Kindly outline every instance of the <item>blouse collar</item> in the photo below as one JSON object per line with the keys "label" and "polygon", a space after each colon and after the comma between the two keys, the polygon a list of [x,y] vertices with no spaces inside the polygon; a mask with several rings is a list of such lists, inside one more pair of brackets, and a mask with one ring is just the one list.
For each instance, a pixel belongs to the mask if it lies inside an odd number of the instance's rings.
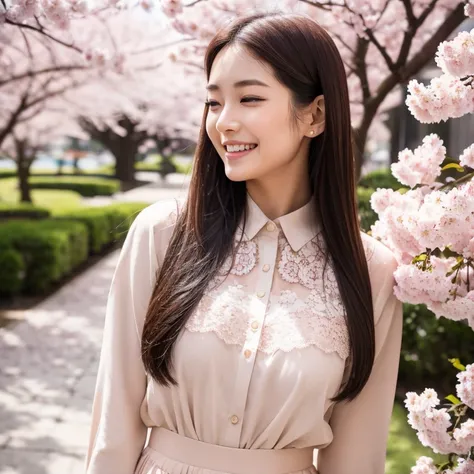
{"label": "blouse collar", "polygon": [[320,225],[316,218],[317,209],[314,195],[305,205],[296,210],[278,218],[273,220],[269,219],[251,197],[247,192],[247,220],[243,240],[252,240],[257,234],[267,223],[272,221],[278,228],[282,230],[288,242],[294,251],[298,251],[307,243],[315,237],[320,231]]}

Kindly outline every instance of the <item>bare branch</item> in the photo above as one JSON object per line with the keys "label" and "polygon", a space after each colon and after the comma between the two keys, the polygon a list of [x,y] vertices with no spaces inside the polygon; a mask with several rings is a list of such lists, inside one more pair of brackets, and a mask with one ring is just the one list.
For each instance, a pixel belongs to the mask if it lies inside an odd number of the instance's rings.
{"label": "bare branch", "polygon": [[[388,68],[391,72],[395,70],[395,65],[391,58],[388,54],[386,50],[379,42],[371,29],[366,27],[366,33],[369,38],[370,42],[372,42],[384,59],[386,63]],[[361,17],[363,21],[363,17],[361,16]],[[364,24],[365,26],[365,21]]]}
{"label": "bare branch", "polygon": [[401,0],[405,8],[406,15],[408,22],[408,24],[412,27],[416,27],[416,23],[417,21],[412,8],[412,1],[410,0]]}
{"label": "bare branch", "polygon": [[415,18],[410,0],[402,0],[404,5],[409,25],[409,29],[405,32],[401,47],[400,48],[398,57],[395,63],[395,69],[397,69],[403,65],[407,58],[412,44],[413,39],[420,26],[423,24],[427,17],[433,10],[439,0],[432,0],[428,6],[418,18]]}
{"label": "bare branch", "polygon": [[84,70],[88,68],[84,66],[56,66],[54,67],[50,67],[40,70],[30,70],[26,72],[13,76],[9,77],[8,79],[0,80],[0,87],[1,87],[12,82],[18,81],[24,79],[28,77],[37,77],[41,75],[50,73],[59,72],[64,72],[78,70]]}
{"label": "bare branch", "polygon": [[192,7],[199,3],[203,2],[201,1],[207,1],[205,0],[195,0],[195,1],[185,5],[182,6],[185,7]]}
{"label": "bare branch", "polygon": [[361,84],[362,93],[364,102],[370,98],[371,96],[367,73],[367,67],[366,58],[369,46],[369,41],[365,39],[358,37],[357,44],[357,51],[354,58],[356,73],[360,80]]}
{"label": "bare branch", "polygon": [[33,55],[31,49],[28,39],[26,36],[25,32],[22,30],[20,30],[23,37],[30,60],[34,61]]}
{"label": "bare branch", "polygon": [[76,51],[82,54],[82,50],[76,46],[67,43],[63,41],[58,38],[51,35],[44,30],[28,24],[21,23],[17,23],[6,18],[6,24],[10,24],[10,25],[19,27],[19,28],[31,30],[41,34],[45,36],[63,46],[67,47]]}
{"label": "bare branch", "polygon": [[155,46],[150,47],[140,50],[135,51],[130,53],[131,56],[136,55],[142,54],[155,51],[164,48],[176,45],[185,42],[191,41],[195,41],[195,38],[184,38],[167,43]]}
{"label": "bare branch", "polygon": [[428,16],[434,9],[438,0],[432,0],[428,6],[423,12],[418,19],[418,23],[421,24],[425,21]]}

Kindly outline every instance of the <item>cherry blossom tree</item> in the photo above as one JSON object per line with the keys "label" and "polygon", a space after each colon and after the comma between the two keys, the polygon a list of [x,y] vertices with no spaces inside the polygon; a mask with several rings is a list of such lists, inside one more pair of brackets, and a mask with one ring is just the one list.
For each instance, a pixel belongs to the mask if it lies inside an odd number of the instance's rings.
{"label": "cherry blossom tree", "polygon": [[[459,162],[446,164],[446,150],[441,139],[435,133],[423,138],[423,143],[413,151],[406,148],[399,153],[399,162],[391,165],[393,176],[410,188],[405,194],[381,188],[372,195],[371,204],[380,217],[371,230],[372,235],[386,244],[394,253],[399,263],[395,276],[396,281],[395,294],[401,301],[414,304],[424,304],[438,317],[449,318],[474,329],[474,142],[459,155]],[[448,455],[447,461],[437,466],[430,457],[420,457],[411,474],[468,474],[474,472],[474,363],[464,366],[459,360],[450,360],[459,371],[455,395],[446,396],[448,403],[441,404],[437,392],[428,388],[420,395],[410,391],[406,395],[405,405],[409,411],[408,421],[415,430],[421,443],[432,448],[434,452]],[[423,123],[434,123],[474,113],[474,28],[469,32],[461,32],[451,41],[442,42],[438,48],[435,60],[443,73],[426,86],[413,80],[408,84],[409,95],[405,103],[416,119]],[[453,168],[466,174],[457,180],[453,178],[439,181],[442,169]],[[466,5],[465,14],[474,18],[474,5]]]}
{"label": "cherry blossom tree", "polygon": [[[161,8],[170,19],[170,24],[186,38],[195,40],[178,46],[173,53],[175,60],[201,68],[205,49],[209,41],[226,20],[255,11],[265,11],[277,9],[284,12],[299,12],[312,17],[328,30],[338,46],[345,63],[351,100],[351,109],[355,140],[359,152],[356,157],[359,176],[363,162],[363,154],[369,133],[378,137],[388,137],[388,131],[383,124],[389,110],[401,102],[401,88],[427,65],[433,57],[440,42],[445,40],[465,19],[463,11],[466,1],[452,0],[389,0],[379,1],[351,0],[283,0],[277,3],[271,0],[198,0],[187,2],[180,0],[161,0]],[[468,5],[472,7],[473,1],[469,0]]]}
{"label": "cherry blossom tree", "polygon": [[8,135],[0,148],[0,154],[14,161],[16,165],[20,195],[20,201],[25,202],[32,202],[29,183],[30,170],[33,163],[37,157],[39,152],[46,151],[53,142],[61,139],[76,126],[74,123],[65,123],[63,114],[44,108],[27,121],[17,124],[11,134]]}

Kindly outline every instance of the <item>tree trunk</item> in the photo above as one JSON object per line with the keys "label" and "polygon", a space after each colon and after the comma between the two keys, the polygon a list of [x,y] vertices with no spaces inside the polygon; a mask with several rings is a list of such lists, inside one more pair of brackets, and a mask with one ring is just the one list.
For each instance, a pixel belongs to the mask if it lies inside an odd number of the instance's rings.
{"label": "tree trunk", "polygon": [[117,134],[110,128],[98,129],[94,124],[83,117],[78,120],[80,126],[95,140],[99,142],[113,154],[116,160],[115,167],[115,177],[121,181],[121,190],[124,191],[131,189],[135,184],[135,162],[139,147],[148,137],[147,131],[136,131],[138,123],[124,116],[117,122],[121,127],[126,130],[126,134],[122,136]]}
{"label": "tree trunk", "polygon": [[361,126],[359,129],[353,130],[354,139],[354,143],[353,150],[354,148],[355,180],[357,186],[361,176],[362,167],[364,163],[365,159],[365,155],[364,155],[367,137],[368,128]]}
{"label": "tree trunk", "polygon": [[23,141],[15,140],[16,150],[17,154],[16,158],[18,178],[19,182],[20,200],[22,202],[32,203],[29,181],[30,170],[33,160],[28,159],[26,152],[25,142]]}
{"label": "tree trunk", "polygon": [[81,174],[79,166],[79,159],[80,158],[77,157],[73,158],[73,167],[74,173],[75,175],[80,174]]}
{"label": "tree trunk", "polygon": [[123,192],[133,188],[135,184],[135,159],[139,145],[132,140],[122,139],[127,137],[121,137],[120,143],[115,144],[115,146],[111,146],[110,150],[113,154],[116,160],[115,167],[115,177],[121,182],[121,191]]}

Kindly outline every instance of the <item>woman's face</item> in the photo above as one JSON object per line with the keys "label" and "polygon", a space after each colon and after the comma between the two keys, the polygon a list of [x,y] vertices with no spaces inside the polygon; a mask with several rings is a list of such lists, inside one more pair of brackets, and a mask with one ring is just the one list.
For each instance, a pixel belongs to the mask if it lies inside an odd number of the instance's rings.
{"label": "woman's face", "polygon": [[[322,95],[317,98],[318,107],[312,107],[302,120],[292,127],[291,112],[291,92],[274,78],[270,67],[257,61],[244,48],[237,46],[225,47],[218,54],[213,63],[208,85],[207,99],[210,103],[206,123],[207,134],[224,163],[226,176],[233,181],[259,180],[265,177],[288,172],[296,166],[306,166],[310,138],[316,136],[324,129],[324,111],[323,99]],[[227,150],[225,144],[229,140],[257,146],[252,150],[238,153]],[[322,125],[313,123],[314,117],[310,111],[319,111],[319,121],[323,120]],[[240,82],[250,80],[262,83],[237,84]]]}

